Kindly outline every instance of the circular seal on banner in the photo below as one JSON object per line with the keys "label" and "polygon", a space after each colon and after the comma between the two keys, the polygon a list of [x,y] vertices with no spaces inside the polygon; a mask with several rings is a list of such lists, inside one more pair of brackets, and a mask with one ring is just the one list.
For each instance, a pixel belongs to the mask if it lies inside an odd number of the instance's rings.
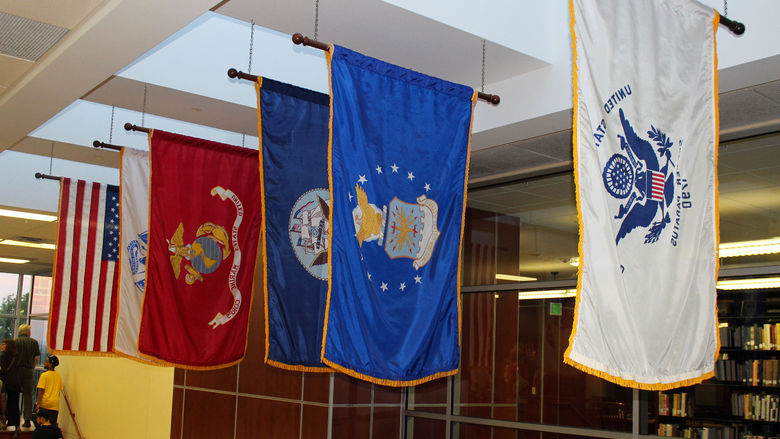
{"label": "circular seal on banner", "polygon": [[610,194],[616,198],[623,199],[628,197],[633,189],[634,179],[634,169],[628,158],[620,154],[613,154],[608,161],[603,170],[602,174],[605,187]]}
{"label": "circular seal on banner", "polygon": [[288,229],[291,246],[298,260],[310,275],[321,280],[328,280],[328,268],[327,264],[328,254],[330,194],[328,189],[316,188],[306,192],[299,197],[291,210]]}

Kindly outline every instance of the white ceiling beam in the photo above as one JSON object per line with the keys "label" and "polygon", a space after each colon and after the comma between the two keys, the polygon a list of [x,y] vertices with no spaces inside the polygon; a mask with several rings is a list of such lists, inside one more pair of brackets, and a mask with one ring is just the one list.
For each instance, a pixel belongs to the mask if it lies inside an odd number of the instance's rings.
{"label": "white ceiling beam", "polygon": [[0,97],[0,152],[20,142],[29,133],[118,71],[209,9],[216,0],[170,0],[163,2],[148,0],[109,0],[102,5],[75,27],[21,79],[9,87]]}

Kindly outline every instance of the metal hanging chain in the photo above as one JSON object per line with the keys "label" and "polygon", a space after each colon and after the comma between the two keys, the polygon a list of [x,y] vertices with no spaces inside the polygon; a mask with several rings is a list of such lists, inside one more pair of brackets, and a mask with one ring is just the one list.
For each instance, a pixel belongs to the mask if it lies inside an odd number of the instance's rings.
{"label": "metal hanging chain", "polygon": [[144,91],[143,100],[142,111],[141,126],[145,126],[145,118],[147,99],[147,85],[145,82],[144,87]]}
{"label": "metal hanging chain", "polygon": [[53,174],[52,173],[53,160],[54,152],[54,142],[52,142],[51,145],[50,163],[49,170],[49,175]]}
{"label": "metal hanging chain", "polygon": [[245,139],[246,135],[244,134],[242,134],[242,147],[245,147]]}
{"label": "metal hanging chain", "polygon": [[111,113],[110,125],[109,140],[109,144],[113,143],[112,141],[113,131],[115,112],[115,106],[112,106]]}
{"label": "metal hanging chain", "polygon": [[317,40],[318,38],[318,30],[319,10],[319,0],[315,0],[315,12],[314,33],[314,38],[312,39]]}
{"label": "metal hanging chain", "polygon": [[253,46],[254,29],[255,23],[253,18],[251,21],[250,42],[249,47],[249,51],[248,73],[251,74],[252,68]]}
{"label": "metal hanging chain", "polygon": [[724,14],[722,14],[726,17],[728,17],[728,0],[724,0]]}
{"label": "metal hanging chain", "polygon": [[481,92],[485,93],[485,72],[486,50],[486,40],[482,39],[482,62],[481,83]]}

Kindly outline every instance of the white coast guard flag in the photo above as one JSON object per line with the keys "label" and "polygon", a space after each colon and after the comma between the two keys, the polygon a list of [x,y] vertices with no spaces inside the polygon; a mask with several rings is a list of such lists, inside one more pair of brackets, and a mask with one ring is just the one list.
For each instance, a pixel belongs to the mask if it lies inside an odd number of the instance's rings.
{"label": "white coast guard flag", "polygon": [[717,337],[716,290],[718,230],[716,154],[718,120],[715,39],[718,17],[716,11],[691,0],[571,0],[573,42],[575,55],[574,83],[574,152],[580,226],[580,273],[574,325],[564,362],[623,386],[656,390],[694,384],[712,376],[719,341]]}
{"label": "white coast guard flag", "polygon": [[114,351],[121,354],[148,362],[138,356],[137,346],[146,274],[146,255],[148,228],[149,183],[150,179],[149,152],[125,147],[121,154],[121,259],[121,271]]}

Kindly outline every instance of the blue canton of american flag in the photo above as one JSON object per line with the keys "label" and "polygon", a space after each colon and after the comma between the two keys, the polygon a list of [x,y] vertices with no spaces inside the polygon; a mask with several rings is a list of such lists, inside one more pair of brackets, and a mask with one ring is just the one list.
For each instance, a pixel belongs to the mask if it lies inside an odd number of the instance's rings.
{"label": "blue canton of american flag", "polygon": [[120,229],[119,204],[119,190],[118,186],[108,185],[106,192],[105,214],[104,225],[102,255],[102,260],[113,261],[118,261]]}

